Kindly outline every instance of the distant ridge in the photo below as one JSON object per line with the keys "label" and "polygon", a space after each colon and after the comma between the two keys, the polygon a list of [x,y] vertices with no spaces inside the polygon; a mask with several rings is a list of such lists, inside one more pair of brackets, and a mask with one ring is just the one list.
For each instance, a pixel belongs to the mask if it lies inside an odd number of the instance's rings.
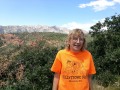
{"label": "distant ridge", "polygon": [[50,32],[61,33],[65,33],[65,34],[69,33],[69,29],[63,27],[53,26],[48,26],[42,25],[44,26],[40,25],[35,25],[37,26],[33,25],[27,25],[29,26],[25,25],[20,26],[18,25],[14,25],[16,26],[12,25],[10,26],[0,26],[0,34],[11,33],[16,33],[29,32],[29,33],[34,32]]}

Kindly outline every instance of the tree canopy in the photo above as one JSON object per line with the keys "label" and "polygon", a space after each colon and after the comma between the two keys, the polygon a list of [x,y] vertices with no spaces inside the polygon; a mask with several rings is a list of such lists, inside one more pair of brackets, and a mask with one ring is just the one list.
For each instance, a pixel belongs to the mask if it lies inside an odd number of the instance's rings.
{"label": "tree canopy", "polygon": [[120,15],[116,15],[109,17],[105,18],[104,22],[100,22],[100,21],[90,28],[93,29],[88,33],[90,33],[92,38],[93,38],[93,41],[88,44],[89,49],[93,55],[95,62],[97,72],[96,79],[103,82],[103,85],[106,86],[109,84],[113,83],[117,80],[116,76],[120,75]]}

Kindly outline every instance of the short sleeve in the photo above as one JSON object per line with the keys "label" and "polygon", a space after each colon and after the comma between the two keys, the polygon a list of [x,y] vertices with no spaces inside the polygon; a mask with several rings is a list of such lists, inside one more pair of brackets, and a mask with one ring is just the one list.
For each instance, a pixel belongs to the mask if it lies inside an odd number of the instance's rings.
{"label": "short sleeve", "polygon": [[89,70],[89,74],[95,74],[96,72],[94,62],[91,54],[90,57],[90,65]]}
{"label": "short sleeve", "polygon": [[60,53],[58,52],[52,66],[51,69],[52,72],[61,73],[61,69],[62,65],[60,58]]}

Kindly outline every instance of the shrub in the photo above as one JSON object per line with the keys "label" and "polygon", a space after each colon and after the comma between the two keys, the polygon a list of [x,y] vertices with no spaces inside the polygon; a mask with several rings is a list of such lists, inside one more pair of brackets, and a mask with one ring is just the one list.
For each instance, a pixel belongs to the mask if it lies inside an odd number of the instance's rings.
{"label": "shrub", "polygon": [[0,39],[0,48],[3,44],[3,42],[1,38]]}
{"label": "shrub", "polygon": [[109,84],[113,84],[117,81],[117,77],[115,76],[120,76],[120,28],[119,30],[120,26],[120,15],[114,15],[114,16],[106,18],[105,18],[104,22],[99,22],[95,24],[95,25],[91,27],[92,31],[91,29],[90,33],[93,39],[93,41],[89,43],[89,49],[91,52],[94,58],[97,72],[96,76],[96,80],[97,79],[102,82],[104,86],[108,86]]}
{"label": "shrub", "polygon": [[[9,71],[8,77],[12,76],[10,77],[12,78],[7,78],[7,79],[9,82],[8,86],[10,86],[11,90],[51,90],[52,88],[53,73],[50,70],[50,68],[52,64],[55,57],[55,55],[57,52],[58,51],[56,47],[51,47],[44,45],[46,44],[45,41],[41,41],[39,45],[34,47],[28,47],[24,48],[24,49],[17,57],[16,55],[16,59],[9,67],[8,73]],[[5,87],[1,87],[3,88],[2,89],[6,90],[5,89]]]}

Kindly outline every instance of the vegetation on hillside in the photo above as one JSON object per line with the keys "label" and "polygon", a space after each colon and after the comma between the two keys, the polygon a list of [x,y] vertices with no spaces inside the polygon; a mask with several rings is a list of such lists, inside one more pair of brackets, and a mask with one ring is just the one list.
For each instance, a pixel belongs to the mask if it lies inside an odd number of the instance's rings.
{"label": "vegetation on hillside", "polygon": [[92,53],[94,57],[96,67],[97,71],[97,74],[95,78],[96,78],[98,82],[99,80],[99,83],[106,87],[109,85],[113,85],[116,82],[119,87],[120,90],[119,82],[120,83],[119,79],[118,79],[120,76],[120,15],[116,15],[106,18],[104,22],[103,23],[99,22],[95,24],[95,25],[91,27],[92,31],[90,33],[93,38],[93,41],[89,43],[89,49]]}
{"label": "vegetation on hillside", "polygon": [[[50,70],[50,68],[52,64],[55,57],[55,55],[59,49],[63,48],[65,45],[65,41],[67,36],[66,34],[47,32],[42,32],[36,33],[38,32],[34,32],[32,33],[22,33],[2,34],[0,36],[0,90],[51,90],[52,86],[53,74]],[[86,35],[88,49],[92,54],[94,59],[97,72],[94,78],[94,86],[95,90],[101,90],[97,88],[102,86],[102,90],[120,90],[120,36],[120,29],[119,31],[120,25],[120,15],[116,15],[109,18],[106,18],[104,22],[103,23],[99,22],[95,24],[95,25],[91,27],[92,31],[89,32],[91,33]]]}

